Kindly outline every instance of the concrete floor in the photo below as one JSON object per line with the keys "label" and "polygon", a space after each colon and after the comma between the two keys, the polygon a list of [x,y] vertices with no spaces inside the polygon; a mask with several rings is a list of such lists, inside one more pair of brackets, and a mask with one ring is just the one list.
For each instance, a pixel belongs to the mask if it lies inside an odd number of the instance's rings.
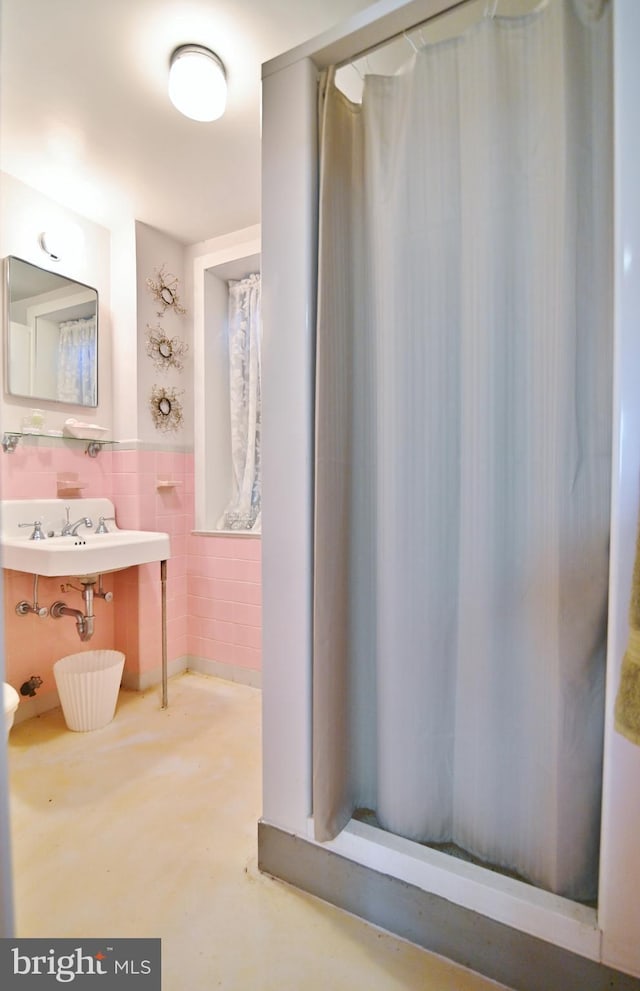
{"label": "concrete floor", "polygon": [[168,710],[161,711],[157,689],[142,694],[121,692],[115,719],[104,729],[84,734],[67,731],[60,709],[13,727],[9,739],[12,833],[18,937],[162,937],[163,991],[226,989],[230,991],[353,991],[354,986],[373,991],[493,991],[500,986],[398,939],[296,889],[260,874],[256,867],[256,824],[261,812],[260,757],[260,691],[245,686],[190,673],[170,680]]}

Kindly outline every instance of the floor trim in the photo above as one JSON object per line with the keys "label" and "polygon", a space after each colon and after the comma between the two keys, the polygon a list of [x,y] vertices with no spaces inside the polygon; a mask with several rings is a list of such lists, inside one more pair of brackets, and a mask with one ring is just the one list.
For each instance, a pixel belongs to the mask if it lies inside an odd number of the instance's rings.
{"label": "floor trim", "polygon": [[262,675],[261,671],[206,659],[196,655],[187,655],[187,670],[194,671],[208,676],[215,677],[256,688],[262,688]]}

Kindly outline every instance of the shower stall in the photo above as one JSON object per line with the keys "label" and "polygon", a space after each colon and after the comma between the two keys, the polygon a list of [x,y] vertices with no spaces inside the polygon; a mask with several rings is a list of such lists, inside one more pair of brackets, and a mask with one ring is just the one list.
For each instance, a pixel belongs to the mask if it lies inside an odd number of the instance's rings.
{"label": "shower stall", "polygon": [[[640,364],[636,316],[640,302],[637,260],[640,214],[634,167],[638,152],[640,82],[631,40],[640,30],[640,12],[632,0],[555,3],[559,15],[613,20],[614,133],[596,139],[597,151],[613,143],[613,200],[593,195],[608,179],[601,161],[586,167],[594,187],[579,190],[574,298],[558,300],[549,289],[529,288],[519,327],[539,308],[577,313],[579,347],[559,348],[556,329],[534,346],[509,338],[494,367],[486,357],[500,336],[500,314],[491,312],[491,340],[479,339],[472,306],[495,307],[495,269],[531,259],[527,246],[512,240],[517,210],[488,234],[482,208],[509,177],[489,168],[487,183],[472,168],[482,148],[446,168],[424,161],[440,212],[433,223],[446,231],[454,171],[472,173],[471,230],[482,231],[484,250],[463,241],[430,251],[441,285],[472,312],[465,342],[378,336],[377,364],[384,370],[372,406],[377,429],[358,441],[360,460],[386,446],[392,459],[369,475],[347,461],[337,408],[367,394],[360,374],[384,299],[358,300],[352,258],[380,235],[379,255],[361,267],[388,266],[404,251],[402,226],[388,234],[388,220],[376,215],[366,234],[347,229],[340,172],[334,218],[322,211],[318,234],[318,184],[331,185],[325,142],[349,143],[351,161],[359,156],[359,138],[348,131],[340,96],[318,143],[318,96],[333,85],[323,72],[403,35],[417,49],[414,30],[454,7],[456,16],[473,5],[498,18],[518,5],[386,0],[342,27],[266,65],[263,74],[263,393],[264,803],[260,840],[262,867],[511,984],[520,974],[438,938],[436,918],[449,929],[478,923],[505,961],[500,939],[524,939],[522,955],[537,947],[640,977],[640,900],[634,882],[640,863],[635,837],[640,819],[640,751],[613,731],[612,711],[627,634],[627,614],[640,496],[640,407],[632,367]],[[410,481],[437,464],[440,488],[423,502],[388,484],[402,467],[392,431],[415,443],[413,417],[437,418],[453,397],[464,413],[449,440],[426,440],[424,462],[409,466]],[[448,96],[456,87],[493,111],[515,84],[499,69],[484,91],[415,53],[417,68]],[[549,737],[559,734],[558,717],[570,746],[540,753],[538,786],[523,783],[515,735],[542,721]],[[534,631],[548,626],[551,614],[570,618],[553,642],[564,645],[559,666],[588,666],[583,685],[545,665],[537,688],[529,676],[536,658],[550,655]],[[431,637],[440,652],[452,638],[447,608],[455,598],[470,624],[455,636],[458,667],[426,671],[411,655]],[[375,909],[374,889],[391,902],[381,882],[402,884],[432,921],[421,932]],[[539,231],[541,253],[534,265],[566,271],[566,244],[553,248],[530,189],[522,232]],[[521,558],[541,552],[527,574],[515,575],[503,560],[493,577],[485,570],[495,534]],[[516,617],[521,606],[534,642],[522,684],[513,668],[494,663],[523,639]],[[517,462],[531,436],[530,469],[504,502],[495,482]],[[419,126],[381,80],[382,116],[396,128]],[[527,379],[521,403],[501,374],[508,365],[536,366],[540,391]],[[427,308],[432,326],[451,301],[433,299],[434,286],[397,316],[403,327],[412,308]],[[567,100],[569,128],[589,115],[580,101],[591,84],[597,102],[602,80],[573,82],[580,106]],[[583,135],[563,133],[584,181],[585,143],[598,133],[589,121]],[[435,560],[441,588],[423,607],[405,608],[416,588],[426,587]],[[471,260],[472,288],[456,289],[450,261],[462,253]],[[528,828],[538,812],[556,846],[542,857]],[[555,417],[564,394],[587,416],[568,430]],[[448,695],[466,723],[458,739],[441,723]],[[587,233],[581,208],[605,203],[606,222]],[[495,718],[495,694],[527,700],[526,706]],[[477,49],[458,57],[496,69],[498,54]],[[367,587],[382,609],[373,609],[377,638],[366,634]],[[502,144],[523,154],[517,113]],[[575,505],[542,504],[555,489],[577,493]],[[409,766],[420,762],[420,731],[427,773],[399,775],[404,753]],[[553,552],[545,542],[561,516],[570,524]],[[515,817],[506,795],[518,780],[524,801]],[[562,699],[548,723],[546,678]],[[345,311],[365,335],[345,343]],[[598,341],[583,351],[585,321],[592,319]],[[394,664],[367,666],[366,653],[386,653]],[[393,167],[377,151],[366,175]],[[531,25],[554,1],[529,4]],[[452,505],[462,522],[457,530],[441,522]],[[494,836],[507,818],[506,851],[497,849]],[[431,706],[397,703],[400,688]],[[541,808],[546,780],[558,805]],[[554,558],[553,574],[535,571],[544,556]],[[563,71],[576,54],[575,36],[561,60]],[[550,93],[534,113],[553,117]],[[488,394],[494,402],[489,424],[480,413]],[[369,421],[371,411],[354,402],[356,419]],[[379,748],[373,772],[367,752],[370,740]],[[604,289],[594,307],[591,289],[602,277]],[[470,850],[474,858],[451,857],[452,820],[455,852]],[[367,726],[382,707],[382,722],[374,734]],[[498,763],[485,778],[484,751]],[[535,606],[525,600],[536,572]],[[380,504],[374,506],[368,490],[381,486]],[[517,832],[530,856],[519,861]],[[454,120],[445,144],[462,134]],[[494,459],[497,450],[511,450],[504,464]],[[360,187],[357,172],[348,178],[357,197]],[[317,284],[319,243],[320,270],[331,279]],[[358,529],[366,535],[352,557]],[[540,46],[547,53],[558,28]],[[329,446],[321,421],[329,416]],[[545,85],[546,69],[530,87]],[[478,500],[490,515],[475,516]],[[613,300],[605,286],[613,271]],[[508,609],[494,598],[501,587]],[[395,364],[399,383],[388,387]],[[455,781],[452,766],[467,768]]]}

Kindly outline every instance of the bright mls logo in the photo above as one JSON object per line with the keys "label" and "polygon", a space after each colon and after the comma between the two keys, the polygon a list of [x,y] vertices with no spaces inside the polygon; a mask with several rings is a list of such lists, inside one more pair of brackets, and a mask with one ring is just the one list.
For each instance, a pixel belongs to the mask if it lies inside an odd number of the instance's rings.
{"label": "bright mls logo", "polygon": [[0,941],[0,986],[3,990],[40,991],[73,983],[73,991],[99,987],[105,991],[124,991],[128,988],[140,991],[161,991],[161,950],[160,939],[118,939],[105,941],[60,939],[49,940],[35,939],[14,940],[4,939]]}
{"label": "bright mls logo", "polygon": [[55,976],[57,981],[62,983],[71,982],[78,976],[91,975],[106,975],[107,971],[103,962],[106,958],[106,954],[99,952],[92,956],[83,953],[81,947],[76,947],[71,955],[56,954],[55,949],[50,949],[48,954],[29,956],[20,952],[20,948],[13,946],[11,950],[13,961],[13,975],[45,975]]}

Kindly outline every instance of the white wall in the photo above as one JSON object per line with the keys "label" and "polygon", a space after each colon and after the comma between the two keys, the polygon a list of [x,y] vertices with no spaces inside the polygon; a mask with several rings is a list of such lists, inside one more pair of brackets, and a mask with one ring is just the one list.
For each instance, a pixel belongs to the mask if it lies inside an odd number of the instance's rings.
{"label": "white wall", "polygon": [[311,680],[313,373],[313,338],[315,322],[315,249],[316,147],[315,142],[316,72],[311,60],[302,60],[263,79],[263,218],[262,227],[263,387],[262,484],[263,532],[263,816],[268,822],[304,836],[311,807]]}
{"label": "white wall", "polygon": [[[104,228],[65,208],[10,176],[2,173],[0,185],[0,256],[14,255],[43,268],[50,270],[93,287],[98,290],[99,350],[99,407],[86,412],[94,421],[112,429],[113,417],[111,358],[110,233]],[[61,429],[64,421],[70,414],[79,417],[79,408],[38,400],[24,400],[5,396],[4,387],[0,404],[0,418],[3,430],[20,428],[21,418],[33,405],[46,411],[46,428]],[[52,230],[70,224],[77,226],[84,234],[84,244],[81,252],[55,263],[40,248],[38,238],[43,231]],[[2,277],[2,311],[4,316],[5,298],[5,281]],[[1,364],[4,384],[4,349],[2,349]]]}
{"label": "white wall", "polygon": [[[186,251],[184,246],[169,236],[141,222],[136,222],[137,314],[137,383],[138,405],[138,437],[144,442],[170,448],[191,444],[193,435],[193,375],[192,338],[193,314],[185,284]],[[164,369],[156,367],[146,351],[147,327],[160,327],[169,339],[177,338],[190,348],[184,356],[182,371],[174,368]],[[149,407],[149,398],[154,385],[175,390],[175,394],[182,407],[183,421],[177,430],[163,431],[156,428]],[[167,275],[178,279],[177,290],[180,304],[187,311],[181,314],[171,307],[164,310],[146,286],[147,278],[158,282],[158,273],[162,267]]]}
{"label": "white wall", "polygon": [[[269,63],[263,71],[263,294],[265,390],[264,394],[263,563],[264,615],[263,650],[264,754],[263,816],[266,822],[306,837],[311,806],[311,624],[310,601],[312,513],[312,340],[314,297],[312,276],[315,212],[315,66],[346,59],[447,7],[445,0],[382,0],[373,10],[364,11],[348,25]],[[627,613],[639,504],[640,452],[640,391],[637,384],[640,361],[640,196],[637,180],[640,167],[640,70],[636,52],[640,29],[640,6],[636,0],[614,0],[616,85],[616,381],[614,485],[612,511],[611,610],[599,916],[534,890],[509,904],[495,883],[474,883],[468,897],[455,880],[450,883],[422,862],[419,878],[410,854],[361,836],[361,831],[345,832],[333,846],[344,856],[433,891],[457,902],[489,916],[640,977],[640,750],[613,732],[611,714],[626,637]]]}
{"label": "white wall", "polygon": [[111,290],[112,310],[112,368],[114,387],[113,436],[120,441],[136,439],[138,435],[138,395],[137,390],[138,358],[137,349],[132,345],[137,326],[136,232],[134,221],[130,220],[117,226],[111,233],[111,260],[112,282]]}

